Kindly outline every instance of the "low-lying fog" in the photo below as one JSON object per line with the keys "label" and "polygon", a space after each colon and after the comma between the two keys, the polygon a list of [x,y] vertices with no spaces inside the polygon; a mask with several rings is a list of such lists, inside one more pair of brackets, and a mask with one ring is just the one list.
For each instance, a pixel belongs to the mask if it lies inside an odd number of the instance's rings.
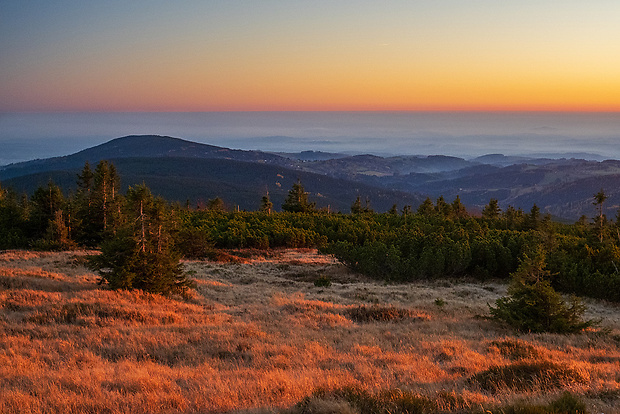
{"label": "low-lying fog", "polygon": [[620,113],[548,113],[518,112],[500,113],[476,112],[209,112],[202,113],[0,113],[0,165],[33,159],[65,155],[123,136],[135,134],[167,135],[198,142],[238,149],[284,152],[296,152],[308,150],[357,154],[366,153],[381,155],[450,155],[469,158],[492,153],[502,153],[506,155],[538,155],[548,157],[571,157],[591,159],[620,159]]}

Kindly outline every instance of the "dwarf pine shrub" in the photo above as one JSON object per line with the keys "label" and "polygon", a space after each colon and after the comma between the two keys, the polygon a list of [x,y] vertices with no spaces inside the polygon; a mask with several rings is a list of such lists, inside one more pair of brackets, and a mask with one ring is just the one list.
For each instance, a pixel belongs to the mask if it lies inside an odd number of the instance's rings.
{"label": "dwarf pine shrub", "polygon": [[496,300],[496,307],[489,306],[492,317],[505,322],[521,332],[539,332],[572,333],[580,332],[596,323],[590,320],[586,321],[581,319],[586,308],[578,298],[573,295],[568,306],[560,294],[554,290],[548,279],[550,275],[545,268],[545,261],[544,254],[540,251],[531,258],[525,255],[517,271],[512,274],[512,280],[508,290],[508,296]]}

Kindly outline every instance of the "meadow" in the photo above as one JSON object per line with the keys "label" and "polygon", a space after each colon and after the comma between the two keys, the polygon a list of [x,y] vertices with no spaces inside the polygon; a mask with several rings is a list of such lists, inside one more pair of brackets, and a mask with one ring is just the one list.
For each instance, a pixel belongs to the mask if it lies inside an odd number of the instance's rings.
{"label": "meadow", "polygon": [[228,251],[216,261],[183,261],[197,286],[185,296],[168,297],[136,291],[110,291],[97,284],[98,276],[85,267],[88,251],[42,252],[10,250],[0,252],[0,413],[158,413],[265,412],[300,413],[357,412],[361,409],[342,396],[346,394],[412,396],[426,402],[426,412],[506,412],[501,407],[529,404],[545,405],[568,392],[585,403],[589,413],[620,413],[620,310],[617,304],[586,298],[587,318],[602,319],[600,326],[579,334],[520,334],[489,318],[488,305],[507,293],[505,281],[436,280],[397,284],[370,279],[353,272],[330,256],[308,249]]}

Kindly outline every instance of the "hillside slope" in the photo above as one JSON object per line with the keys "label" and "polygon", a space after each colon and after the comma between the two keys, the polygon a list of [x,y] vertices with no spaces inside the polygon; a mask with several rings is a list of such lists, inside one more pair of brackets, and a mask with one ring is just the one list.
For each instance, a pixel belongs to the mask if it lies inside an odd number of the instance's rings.
{"label": "hillside slope", "polygon": [[296,179],[300,179],[319,206],[346,211],[358,195],[370,198],[373,207],[379,211],[387,210],[394,204],[415,206],[427,195],[434,199],[441,196],[450,201],[458,195],[466,206],[478,211],[492,198],[498,199],[500,207],[504,209],[510,205],[527,211],[536,203],[544,213],[576,221],[582,214],[591,217],[595,214],[592,204],[593,195],[603,188],[608,197],[603,209],[609,218],[615,217],[620,205],[620,161],[595,161],[580,159],[565,159],[510,157],[494,154],[471,160],[445,156],[413,156],[381,157],[373,155],[348,156],[324,153],[276,154],[254,151],[244,151],[197,143],[167,136],[137,135],[119,138],[68,156],[26,162],[0,167],[0,181],[29,193],[40,184],[44,184],[51,178],[68,190],[74,186],[76,172],[88,161],[93,165],[103,159],[111,160],[119,167],[125,186],[145,182],[158,193],[173,200],[199,202],[219,195],[232,206],[254,210],[263,194],[269,191],[276,206],[280,205],[287,191]]}
{"label": "hillside slope", "polygon": [[[348,212],[351,205],[358,195],[371,200],[372,207],[379,211],[386,211],[395,203],[401,206],[407,204],[416,206],[423,200],[420,195],[376,187],[363,183],[344,180],[263,163],[254,163],[224,159],[178,158],[166,157],[162,158],[127,158],[111,159],[119,172],[123,188],[145,182],[154,193],[173,201],[184,202],[188,200],[195,205],[216,197],[221,197],[229,207],[256,211],[260,206],[260,200],[267,192],[278,211],[293,184],[299,179],[309,193],[310,200],[316,202],[318,208],[328,207],[333,211]],[[74,190],[79,167],[74,169],[42,172],[10,179],[2,182],[20,191],[31,192],[39,186],[46,185],[50,179],[68,191]]]}
{"label": "hillside slope", "polygon": [[268,163],[293,167],[292,160],[273,154],[256,151],[243,151],[193,142],[173,137],[152,135],[134,135],[114,139],[103,144],[89,148],[73,154],[61,157],[29,161],[0,167],[0,181],[40,172],[66,170],[70,169],[81,168],[87,160],[94,165],[100,160],[108,160],[124,158],[162,158],[166,157],[177,158],[222,159],[262,163]]}

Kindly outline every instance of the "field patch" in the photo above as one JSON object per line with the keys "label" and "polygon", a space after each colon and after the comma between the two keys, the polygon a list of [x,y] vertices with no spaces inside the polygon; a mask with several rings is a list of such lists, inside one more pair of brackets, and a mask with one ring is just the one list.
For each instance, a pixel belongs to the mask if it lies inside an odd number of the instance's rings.
{"label": "field patch", "polygon": [[[488,318],[488,305],[504,294],[507,285],[491,281],[475,283],[450,279],[397,285],[370,280],[351,271],[331,258],[303,249],[274,251],[239,251],[226,253],[244,260],[183,262],[198,283],[187,297],[166,297],[138,291],[108,291],[97,284],[97,276],[84,267],[85,252],[44,253],[11,251],[0,253],[0,413],[90,412],[94,413],[280,412],[286,413],[363,412],[475,412],[506,407],[516,410],[525,401],[551,413],[553,404],[585,404],[590,412],[612,412],[620,403],[620,340],[620,313],[615,306],[591,300],[590,316],[603,318],[602,328],[579,335],[517,334]],[[329,278],[330,284],[315,284],[321,274]]]}

